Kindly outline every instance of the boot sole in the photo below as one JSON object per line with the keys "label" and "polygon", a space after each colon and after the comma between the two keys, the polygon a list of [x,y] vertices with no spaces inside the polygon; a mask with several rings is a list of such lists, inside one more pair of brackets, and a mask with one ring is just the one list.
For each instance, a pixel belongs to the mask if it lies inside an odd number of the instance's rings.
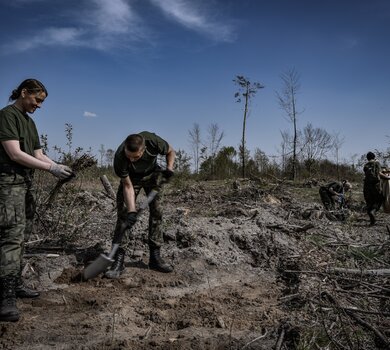
{"label": "boot sole", "polygon": [[4,316],[0,317],[0,322],[16,322],[20,319],[20,315],[11,315],[9,316]]}
{"label": "boot sole", "polygon": [[119,279],[122,274],[123,274],[124,270],[119,273],[114,275],[108,274],[110,273],[105,273],[104,276],[105,278],[112,279]]}
{"label": "boot sole", "polygon": [[16,298],[23,299],[34,299],[39,297],[41,295],[39,294],[35,295],[31,295],[21,294],[16,293]]}
{"label": "boot sole", "polygon": [[173,269],[169,270],[165,270],[154,267],[149,266],[149,269],[155,271],[163,273],[169,273],[173,272]]}

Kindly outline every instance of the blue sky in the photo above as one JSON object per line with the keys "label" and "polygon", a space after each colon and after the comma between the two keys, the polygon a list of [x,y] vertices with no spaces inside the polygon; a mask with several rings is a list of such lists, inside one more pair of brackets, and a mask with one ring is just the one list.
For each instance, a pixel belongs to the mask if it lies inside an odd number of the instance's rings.
{"label": "blue sky", "polygon": [[258,147],[270,156],[277,155],[281,139],[280,130],[292,130],[277,102],[275,92],[282,89],[281,74],[293,68],[299,73],[301,86],[298,97],[298,109],[303,110],[297,124],[301,129],[309,122],[332,133],[337,132],[346,139],[341,149],[342,158],[348,159],[354,154],[363,155],[369,150],[387,148],[389,143],[390,85],[390,2],[386,0],[272,0],[33,0],[0,0],[0,100],[5,107],[12,90],[25,78],[34,77],[46,84],[49,95],[42,108],[33,115],[40,134],[47,134],[50,146],[65,146],[64,124],[71,123],[74,129],[73,144],[97,152],[100,146],[115,149],[128,134],[144,130],[153,131],[163,137],[176,149],[183,149],[190,153],[188,134],[194,123],[199,123],[204,139],[210,123],[216,123],[224,134],[223,145],[238,147],[242,131],[242,105],[236,103],[234,97],[237,88],[232,81],[237,74],[266,85],[254,98],[247,124],[247,145],[250,150]]}

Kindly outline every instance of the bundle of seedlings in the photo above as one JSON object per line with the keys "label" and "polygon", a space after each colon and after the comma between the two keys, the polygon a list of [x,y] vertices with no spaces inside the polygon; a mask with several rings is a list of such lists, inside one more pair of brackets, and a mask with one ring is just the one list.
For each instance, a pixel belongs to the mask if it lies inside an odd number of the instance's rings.
{"label": "bundle of seedlings", "polygon": [[46,202],[46,205],[49,206],[54,202],[63,185],[68,182],[75,178],[77,174],[88,168],[93,166],[97,163],[96,159],[92,156],[88,154],[83,154],[78,158],[71,164],[69,165],[72,170],[72,175],[66,179],[62,179],[58,180],[54,188],[50,191],[49,196]]}
{"label": "bundle of seedlings", "polygon": [[[69,166],[72,170],[73,174],[69,179],[58,180],[45,199],[43,197],[36,212],[37,226],[37,232],[40,237],[41,233],[45,238],[41,244],[47,245],[47,240],[54,241],[49,245],[61,246],[69,244],[76,238],[80,230],[83,229],[88,221],[88,211],[91,209],[79,201],[79,197],[82,192],[79,187],[76,191],[75,186],[80,183],[75,181],[79,175],[87,169],[96,165],[96,160],[88,154],[83,154],[72,162]],[[63,187],[66,183],[70,183],[67,186]]]}

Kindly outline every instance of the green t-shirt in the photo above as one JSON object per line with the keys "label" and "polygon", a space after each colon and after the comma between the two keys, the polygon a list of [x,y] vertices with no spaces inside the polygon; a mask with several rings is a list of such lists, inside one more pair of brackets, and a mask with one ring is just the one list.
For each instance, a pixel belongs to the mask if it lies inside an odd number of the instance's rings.
{"label": "green t-shirt", "polygon": [[342,184],[341,184],[337,182],[331,182],[326,185],[325,186],[328,191],[331,189],[337,193],[343,193],[343,188]]}
{"label": "green t-shirt", "polygon": [[374,184],[379,183],[380,179],[379,172],[380,174],[381,168],[380,164],[378,161],[374,160],[369,160],[364,166],[363,170],[365,174],[364,182],[370,184]]}
{"label": "green t-shirt", "polygon": [[142,132],[138,133],[144,137],[146,149],[142,157],[135,162],[132,162],[126,157],[124,149],[124,140],[116,151],[114,159],[114,170],[117,176],[121,178],[124,178],[128,176],[133,180],[139,180],[143,177],[148,175],[154,171],[157,167],[157,159],[158,155],[167,155],[169,148],[169,144],[163,139],[154,133],[144,131]]}
{"label": "green t-shirt", "polygon": [[[13,105],[8,105],[0,111],[0,141],[17,140],[20,142],[20,149],[24,152],[34,157],[34,150],[41,149],[39,138],[35,123],[29,115],[21,112],[18,108]],[[16,163],[11,160],[0,142],[0,164],[11,164],[15,165]]]}

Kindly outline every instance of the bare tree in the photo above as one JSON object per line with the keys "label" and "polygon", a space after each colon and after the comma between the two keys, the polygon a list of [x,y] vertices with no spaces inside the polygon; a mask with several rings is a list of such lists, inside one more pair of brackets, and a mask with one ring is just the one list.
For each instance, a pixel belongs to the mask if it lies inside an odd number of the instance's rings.
{"label": "bare tree", "polygon": [[265,153],[266,152],[264,152],[258,148],[256,148],[254,152],[253,159],[256,167],[259,172],[261,173],[266,171],[269,165],[269,159]]}
{"label": "bare tree", "polygon": [[108,164],[108,166],[113,166],[114,157],[115,155],[115,151],[113,149],[110,149],[106,150],[105,158],[106,160],[106,164]]}
{"label": "bare tree", "polygon": [[277,92],[277,98],[281,109],[285,111],[288,119],[293,125],[292,158],[292,179],[295,180],[297,176],[297,157],[298,135],[297,122],[298,116],[301,112],[297,112],[297,95],[300,88],[300,81],[297,71],[293,68],[282,74],[281,77],[284,86],[280,93]]}
{"label": "bare tree", "polygon": [[219,150],[221,145],[221,142],[224,136],[224,132],[219,130],[219,128],[218,124],[214,123],[213,123],[209,125],[208,130],[209,141],[209,145],[208,150],[209,148],[210,156],[214,159]]}
{"label": "bare tree", "polygon": [[289,156],[291,153],[292,138],[288,131],[280,131],[282,139],[281,143],[280,144],[281,163],[281,168],[283,172],[286,172],[287,168],[288,160]]}
{"label": "bare tree", "polygon": [[214,162],[221,145],[221,142],[224,136],[224,132],[219,130],[219,128],[218,124],[214,123],[213,123],[209,125],[208,130],[208,146],[209,156],[211,160],[211,169],[213,175],[214,173]]}
{"label": "bare tree", "polygon": [[312,174],[313,164],[314,166],[315,162],[321,160],[327,152],[331,150],[333,146],[333,139],[331,135],[324,129],[320,128],[314,128],[310,122],[305,127],[303,133],[302,156],[306,167],[309,172],[310,177]]}
{"label": "bare tree", "polygon": [[339,132],[335,132],[333,136],[333,148],[336,162],[337,176],[339,181],[341,180],[340,178],[339,159],[339,154],[341,147],[344,144],[345,140],[345,139],[342,135],[341,137]]}
{"label": "bare tree", "polygon": [[98,151],[100,154],[100,165],[102,168],[103,164],[103,159],[106,153],[105,146],[102,144],[101,143],[100,148]]}
{"label": "bare tree", "polygon": [[246,161],[245,153],[246,147],[246,121],[249,114],[249,107],[251,100],[255,95],[259,89],[264,88],[264,86],[257,82],[251,83],[246,77],[237,75],[233,82],[239,86],[239,90],[235,94],[236,102],[241,102],[241,98],[245,99],[244,100],[244,107],[243,124],[241,144],[240,149],[240,153],[242,164],[242,174],[244,179],[246,177],[246,173],[245,169]]}
{"label": "bare tree", "polygon": [[200,127],[198,123],[194,123],[192,128],[189,132],[189,139],[193,154],[194,165],[195,169],[195,173],[198,174],[199,172],[199,163],[201,154],[200,151],[202,142],[201,141],[201,136]]}

